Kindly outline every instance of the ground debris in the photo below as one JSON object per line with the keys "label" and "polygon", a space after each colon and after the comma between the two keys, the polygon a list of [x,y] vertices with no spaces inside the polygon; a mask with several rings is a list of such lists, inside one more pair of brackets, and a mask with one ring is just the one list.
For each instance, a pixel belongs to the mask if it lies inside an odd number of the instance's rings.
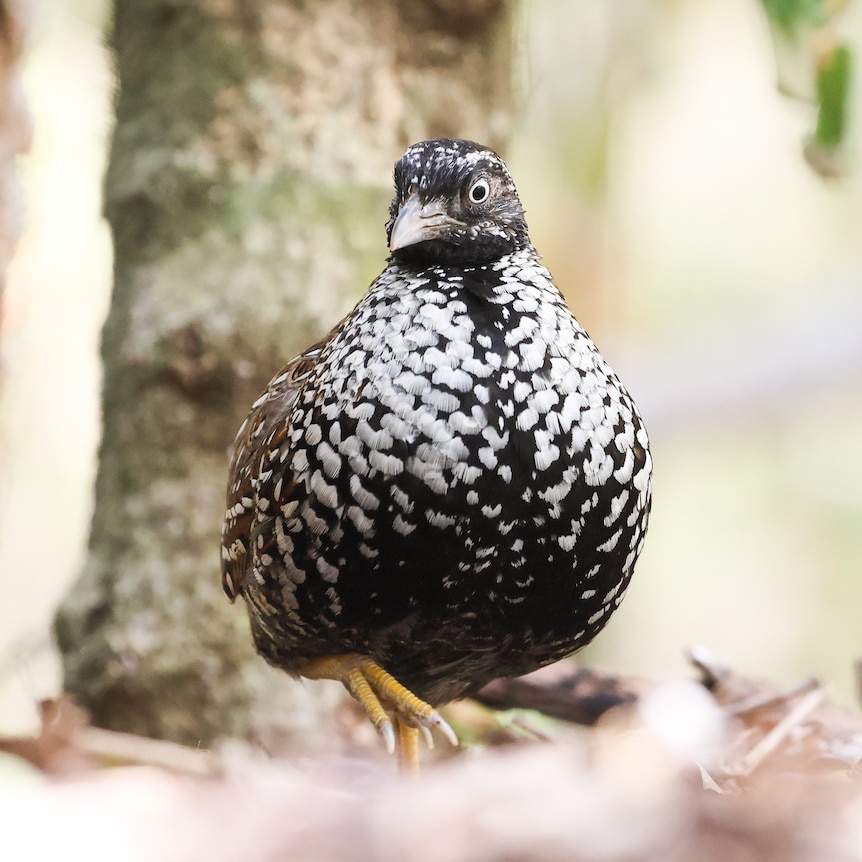
{"label": "ground debris", "polygon": [[[660,681],[588,675],[566,664],[494,691],[498,704],[513,708],[525,696],[534,712],[513,713],[494,730],[489,711],[475,707],[474,743],[459,755],[427,765],[417,781],[398,778],[387,761],[356,748],[347,754],[263,759],[243,746],[210,753],[90,727],[84,715],[63,699],[43,704],[43,731],[31,740],[0,740],[0,804],[4,813],[0,858],[156,861],[307,860],[318,862],[507,860],[640,861],[862,860],[862,716],[830,702],[820,684],[811,679],[787,688],[753,680],[698,654],[693,659],[699,678]],[[536,709],[540,699],[591,719],[588,731],[543,718]],[[574,703],[561,707],[562,693],[594,699],[597,690],[615,691],[614,704],[598,713]],[[3,769],[3,761],[28,762],[38,779],[21,781],[16,771]],[[455,713],[463,733],[470,711]]]}

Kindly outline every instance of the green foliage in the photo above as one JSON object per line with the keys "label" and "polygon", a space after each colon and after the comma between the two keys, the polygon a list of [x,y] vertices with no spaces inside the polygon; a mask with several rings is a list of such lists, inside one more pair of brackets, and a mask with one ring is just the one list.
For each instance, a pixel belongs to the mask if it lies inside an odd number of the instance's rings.
{"label": "green foliage", "polygon": [[824,0],[762,0],[763,5],[770,20],[780,28],[786,35],[791,35],[801,28],[818,27],[824,25],[829,17]]}
{"label": "green foliage", "polygon": [[[837,22],[846,2],[835,0],[761,0],[771,25],[778,69],[779,87],[782,91],[815,101],[817,116],[814,130],[805,142],[805,156],[811,166],[823,176],[837,176],[845,173],[849,116],[849,100],[854,68],[852,52],[846,41],[839,36]],[[787,84],[792,79],[800,80],[798,70],[802,70],[800,87]]]}
{"label": "green foliage", "polygon": [[831,53],[822,59],[817,72],[817,99],[819,108],[816,128],[814,134],[814,144],[829,149],[837,148],[843,141],[847,124],[847,95],[849,91],[852,74],[852,55],[847,45],[837,45]]}

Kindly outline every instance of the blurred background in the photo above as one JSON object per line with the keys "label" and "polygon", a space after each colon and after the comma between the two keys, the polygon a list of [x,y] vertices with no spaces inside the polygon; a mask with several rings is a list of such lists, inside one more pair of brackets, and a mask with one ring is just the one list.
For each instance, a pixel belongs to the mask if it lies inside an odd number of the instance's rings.
{"label": "blurred background", "polygon": [[[635,0],[614,4],[587,0],[522,1],[516,21],[518,114],[507,159],[520,188],[533,238],[573,309],[634,393],[651,433],[655,464],[653,517],[644,553],[625,604],[581,660],[614,669],[665,676],[684,674],[684,650],[704,643],[744,672],[788,682],[815,673],[846,703],[855,699],[852,664],[862,653],[859,618],[862,601],[862,197],[856,128],[856,170],[839,179],[823,179],[805,161],[802,144],[816,123],[813,106],[780,93],[776,81],[791,89],[803,58],[783,60],[779,70],[764,7],[755,0]],[[3,319],[0,430],[0,733],[23,732],[37,724],[36,700],[58,691],[61,671],[49,637],[52,610],[83,564],[99,433],[99,334],[110,294],[111,248],[101,211],[101,182],[111,125],[112,65],[102,45],[109,5],[103,0],[55,0],[38,4],[24,81],[35,126],[33,150],[20,161],[27,203],[26,229],[9,274]],[[840,28],[857,52],[862,48],[862,14],[857,3],[841,18]],[[860,87],[850,114],[862,117]],[[381,216],[380,264],[385,256]]]}

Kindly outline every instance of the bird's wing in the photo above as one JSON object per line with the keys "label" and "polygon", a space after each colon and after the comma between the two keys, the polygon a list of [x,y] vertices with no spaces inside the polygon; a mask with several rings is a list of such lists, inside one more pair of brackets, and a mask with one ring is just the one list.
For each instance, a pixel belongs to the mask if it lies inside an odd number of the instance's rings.
{"label": "bird's wing", "polygon": [[255,517],[255,485],[267,453],[279,448],[287,434],[291,415],[303,385],[313,374],[321,354],[341,329],[340,323],[324,338],[290,361],[272,380],[265,391],[255,403],[236,436],[229,472],[226,510],[222,530],[221,572],[223,590],[232,602],[239,594],[241,585],[249,570],[248,551],[251,532]]}

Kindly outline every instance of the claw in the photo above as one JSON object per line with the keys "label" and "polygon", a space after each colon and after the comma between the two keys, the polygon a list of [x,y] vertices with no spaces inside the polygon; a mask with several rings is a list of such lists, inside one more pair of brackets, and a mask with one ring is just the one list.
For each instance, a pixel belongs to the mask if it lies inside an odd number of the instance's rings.
{"label": "claw", "polygon": [[396,735],[391,721],[378,728],[380,733],[383,738],[387,753],[391,755],[395,753],[396,749]]}
{"label": "claw", "polygon": [[435,709],[434,711],[431,723],[439,729],[453,747],[459,747],[459,741],[457,736],[452,728],[444,718]]}
{"label": "claw", "polygon": [[423,724],[419,724],[418,727],[421,733],[426,745],[429,750],[433,750],[434,746],[434,742],[432,733],[429,727]]}
{"label": "claw", "polygon": [[[418,698],[372,660],[359,655],[347,654],[326,657],[309,662],[301,671],[304,676],[314,679],[332,679],[341,681],[352,695],[363,707],[369,719],[381,735],[387,750],[391,754],[399,750],[399,762],[406,771],[414,771],[418,761],[418,750],[414,735],[408,747],[406,737],[415,734],[414,728],[421,733],[429,749],[433,747],[432,729],[438,728],[453,746],[459,746],[458,738],[451,727],[434,707]],[[397,728],[393,721],[393,715],[397,720]]]}

